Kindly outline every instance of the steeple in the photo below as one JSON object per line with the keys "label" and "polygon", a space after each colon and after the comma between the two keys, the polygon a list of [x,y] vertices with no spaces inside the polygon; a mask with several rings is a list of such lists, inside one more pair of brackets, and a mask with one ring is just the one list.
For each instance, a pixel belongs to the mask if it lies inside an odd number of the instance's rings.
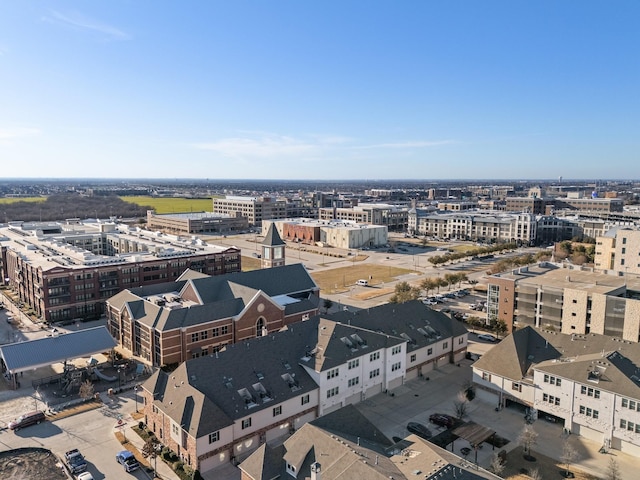
{"label": "steeple", "polygon": [[262,243],[262,268],[271,268],[285,265],[285,243],[281,238],[273,222],[271,224],[268,231]]}

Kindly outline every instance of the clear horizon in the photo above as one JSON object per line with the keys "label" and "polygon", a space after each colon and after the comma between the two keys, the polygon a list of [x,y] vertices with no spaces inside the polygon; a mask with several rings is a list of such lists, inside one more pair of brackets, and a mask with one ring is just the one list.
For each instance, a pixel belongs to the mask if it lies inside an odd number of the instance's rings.
{"label": "clear horizon", "polygon": [[503,0],[443,2],[368,2],[314,3],[195,0],[188,6],[165,0],[90,2],[71,0],[51,4],[34,0],[4,3],[0,23],[0,177],[7,179],[189,179],[241,180],[243,176],[260,181],[417,181],[518,181],[565,178],[592,180],[640,178],[640,63],[636,61],[640,45],[640,4],[627,0],[616,2],[615,7],[591,0],[576,2],[542,1],[525,3]]}

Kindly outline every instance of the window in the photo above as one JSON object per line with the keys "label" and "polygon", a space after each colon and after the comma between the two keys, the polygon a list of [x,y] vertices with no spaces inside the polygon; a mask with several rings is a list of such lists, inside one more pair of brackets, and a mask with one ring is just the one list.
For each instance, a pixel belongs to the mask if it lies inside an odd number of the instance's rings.
{"label": "window", "polygon": [[307,394],[301,397],[301,405],[309,404],[310,398],[309,394]]}
{"label": "window", "polygon": [[209,444],[210,444],[214,443],[220,439],[220,436],[219,431],[217,431],[210,434],[209,435]]}
{"label": "window", "polygon": [[561,398],[550,395],[546,394],[543,394],[543,401],[550,404],[555,405],[560,405],[560,399]]}
{"label": "window", "polygon": [[458,340],[458,344],[463,344],[464,340],[463,336],[462,338],[461,336]]}
{"label": "window", "polygon": [[243,429],[250,428],[251,426],[251,419],[249,416],[249,418],[242,420],[241,428]]}
{"label": "window", "polygon": [[561,379],[557,377],[552,376],[545,374],[544,377],[544,382],[553,385],[560,386],[561,384]]}
{"label": "window", "polygon": [[348,369],[351,369],[359,367],[359,359],[355,359],[348,362]]}
{"label": "window", "polygon": [[432,355],[433,351],[433,348],[428,348],[428,355]]}
{"label": "window", "polygon": [[172,424],[172,432],[174,436],[180,435],[179,434],[179,432],[180,430],[177,424]]}
{"label": "window", "polygon": [[221,327],[221,335],[227,335],[228,333],[228,325],[227,327],[226,325]]}
{"label": "window", "polygon": [[512,382],[512,390],[514,390],[520,392],[521,392],[521,384],[516,382]]}
{"label": "window", "polygon": [[581,386],[581,394],[596,398],[600,398],[600,391],[591,387]]}
{"label": "window", "polygon": [[334,396],[338,395],[339,391],[339,387],[333,387],[327,391],[327,398],[330,398]]}
{"label": "window", "polygon": [[273,416],[275,417],[282,414],[282,406],[277,406],[273,408]]}
{"label": "window", "polygon": [[491,374],[487,373],[488,372],[483,372],[482,375],[482,379],[487,381],[491,381]]}
{"label": "window", "polygon": [[394,346],[392,349],[392,355],[395,355],[400,353],[402,349],[402,347],[400,346]]}
{"label": "window", "polygon": [[200,331],[201,338],[202,340],[206,340],[208,337],[208,331],[206,330],[201,332]]}
{"label": "window", "polygon": [[353,378],[348,380],[348,387],[352,387],[359,384],[359,377],[355,377]]}
{"label": "window", "polygon": [[380,369],[379,368],[372,370],[370,373],[370,379],[377,377],[380,373]]}
{"label": "window", "polygon": [[199,339],[199,333],[197,332],[191,334],[191,342],[197,342]]}
{"label": "window", "polygon": [[410,362],[415,362],[416,360],[416,354],[412,354],[410,357]]}
{"label": "window", "polygon": [[401,362],[398,362],[393,364],[391,369],[392,371],[396,371],[401,369]]}
{"label": "window", "polygon": [[371,354],[370,353],[369,359],[370,361],[374,361],[379,359],[380,357],[380,352],[378,351],[379,352],[375,352]]}
{"label": "window", "polygon": [[443,345],[443,347],[441,347],[445,350],[448,349],[448,342],[444,342]]}
{"label": "window", "polygon": [[327,373],[327,379],[331,379],[337,377],[339,372],[339,368],[334,368],[336,369],[329,370]]}

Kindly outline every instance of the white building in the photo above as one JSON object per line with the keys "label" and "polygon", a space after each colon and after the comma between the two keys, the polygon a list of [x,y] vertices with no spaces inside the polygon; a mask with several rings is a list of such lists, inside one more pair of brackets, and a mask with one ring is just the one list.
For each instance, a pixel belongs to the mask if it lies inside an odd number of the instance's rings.
{"label": "white building", "polygon": [[473,366],[473,380],[477,387],[478,397],[500,406],[508,406],[513,403],[528,406],[532,419],[547,417],[563,423],[565,429],[596,442],[601,442],[605,449],[613,448],[636,456],[640,456],[640,344],[602,335],[568,335],[527,327],[515,332],[479,359]]}

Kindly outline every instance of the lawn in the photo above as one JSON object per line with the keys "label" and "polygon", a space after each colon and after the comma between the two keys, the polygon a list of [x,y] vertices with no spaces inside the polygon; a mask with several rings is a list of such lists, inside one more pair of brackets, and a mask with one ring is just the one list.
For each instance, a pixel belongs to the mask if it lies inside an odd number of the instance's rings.
{"label": "lawn", "polygon": [[142,206],[149,206],[153,208],[157,214],[196,212],[211,212],[213,209],[213,200],[210,198],[206,199],[198,198],[195,199],[191,198],[155,197],[147,196],[120,196],[123,201],[136,204]]}
{"label": "lawn", "polygon": [[32,203],[45,202],[47,199],[47,197],[2,197],[0,200],[0,204],[11,204],[19,202],[28,202]]}
{"label": "lawn", "polygon": [[369,287],[381,286],[382,283],[387,283],[395,280],[397,276],[412,273],[412,270],[390,266],[386,266],[371,264],[361,264],[355,263],[351,266],[343,267],[334,269],[311,273],[312,277],[324,294],[331,294],[345,291],[355,284],[358,279],[365,279],[369,281]]}

